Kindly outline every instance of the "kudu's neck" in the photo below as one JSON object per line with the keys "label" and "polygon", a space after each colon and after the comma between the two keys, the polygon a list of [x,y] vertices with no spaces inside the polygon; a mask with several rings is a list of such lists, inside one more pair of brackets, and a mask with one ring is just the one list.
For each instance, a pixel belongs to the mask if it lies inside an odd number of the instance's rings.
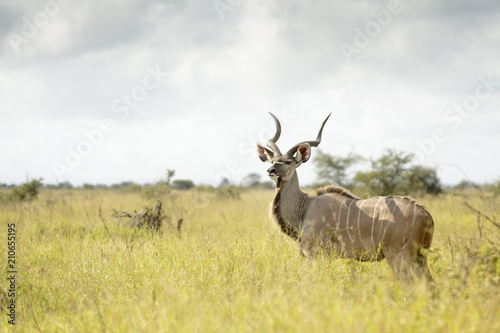
{"label": "kudu's neck", "polygon": [[293,175],[288,181],[283,181],[280,179],[277,181],[276,196],[273,202],[272,211],[274,216],[282,230],[284,232],[292,238],[299,239],[300,227],[309,204],[309,197],[300,188],[297,173],[295,170]]}

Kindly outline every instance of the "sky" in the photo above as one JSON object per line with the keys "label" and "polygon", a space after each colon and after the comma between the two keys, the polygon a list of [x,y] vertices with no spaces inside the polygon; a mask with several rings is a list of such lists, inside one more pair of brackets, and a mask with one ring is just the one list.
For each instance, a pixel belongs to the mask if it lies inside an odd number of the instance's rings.
{"label": "sky", "polygon": [[[248,173],[258,173],[265,177],[268,166],[258,159],[255,147],[256,140],[264,144],[274,133],[274,124],[268,112],[273,112],[282,122],[282,134],[277,146],[286,151],[296,142],[315,139],[320,124],[328,114],[332,115],[325,127],[320,148],[325,153],[342,156],[352,151],[367,157],[378,158],[386,147],[413,153],[417,163],[437,168],[439,176],[445,184],[454,184],[465,178],[475,182],[496,181],[500,176],[500,5],[497,0],[479,1],[452,0],[434,1],[398,0],[300,1],[296,0],[266,1],[230,0],[178,1],[0,0],[0,183],[21,183],[30,178],[44,177],[44,183],[109,184],[127,181],[150,183],[164,179],[167,169],[175,169],[177,179],[190,179],[197,183],[217,185],[225,177],[238,184]],[[298,169],[301,185],[315,182],[314,165],[310,161]]]}

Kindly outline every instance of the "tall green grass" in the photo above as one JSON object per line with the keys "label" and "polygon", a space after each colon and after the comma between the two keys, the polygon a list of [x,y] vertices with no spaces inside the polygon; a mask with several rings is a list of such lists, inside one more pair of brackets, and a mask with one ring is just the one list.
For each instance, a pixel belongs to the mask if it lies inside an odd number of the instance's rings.
{"label": "tall green grass", "polygon": [[[180,238],[175,228],[165,225],[161,234],[133,229],[111,217],[112,210],[139,210],[154,202],[135,192],[87,190],[44,191],[32,202],[0,203],[0,263],[4,277],[7,270],[7,223],[16,223],[17,233],[18,304],[16,327],[8,326],[5,308],[5,296],[0,296],[2,303],[0,331],[37,332],[285,332],[292,331],[321,332],[500,332],[500,229],[484,216],[498,222],[500,199],[477,192],[454,192],[435,197],[418,198],[433,215],[436,226],[432,251],[428,254],[432,273],[437,283],[431,287],[418,283],[410,287],[397,284],[386,262],[366,263],[320,257],[313,262],[300,257],[297,243],[286,237],[268,219],[268,207],[274,195],[272,191],[243,192],[239,198],[195,191],[171,192],[162,197],[164,210],[175,221],[184,217],[184,226]],[[464,200],[485,215],[480,215],[464,205]],[[7,287],[3,278],[1,288],[4,293]],[[98,216],[101,205],[103,220]]]}

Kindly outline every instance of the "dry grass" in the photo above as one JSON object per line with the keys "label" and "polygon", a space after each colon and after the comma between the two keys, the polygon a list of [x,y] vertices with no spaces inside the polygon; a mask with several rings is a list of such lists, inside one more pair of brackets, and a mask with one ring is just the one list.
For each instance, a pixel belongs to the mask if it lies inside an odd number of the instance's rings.
{"label": "dry grass", "polygon": [[[163,233],[158,234],[114,223],[110,213],[114,210],[134,210],[152,204],[137,193],[88,190],[44,192],[34,202],[13,204],[0,203],[1,235],[6,233],[8,223],[16,223],[17,233],[18,301],[16,330],[8,325],[3,304],[0,331],[89,332],[176,332],[268,332],[303,331],[376,332],[500,332],[500,229],[493,224],[500,214],[500,199],[474,192],[451,193],[436,197],[418,198],[434,216],[436,227],[433,248],[429,255],[431,270],[436,281],[434,288],[418,285],[408,288],[397,285],[386,262],[364,263],[321,257],[312,263],[299,256],[298,246],[272,226],[267,215],[273,191],[245,192],[239,200],[194,191],[169,193],[163,200],[163,210],[175,220],[184,218],[182,237],[178,237],[177,230],[164,225]],[[6,237],[2,236],[0,256],[2,267],[6,272]],[[478,213],[463,205],[463,200],[482,213]],[[108,232],[99,216],[100,204]]]}

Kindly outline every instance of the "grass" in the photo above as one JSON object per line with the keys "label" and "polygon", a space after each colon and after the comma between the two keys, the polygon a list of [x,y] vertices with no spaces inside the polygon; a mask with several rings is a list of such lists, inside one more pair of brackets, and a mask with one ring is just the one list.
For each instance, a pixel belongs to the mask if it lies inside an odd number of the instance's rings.
{"label": "grass", "polygon": [[[500,332],[500,228],[463,204],[464,200],[494,221],[499,221],[500,199],[478,192],[452,192],[436,197],[417,198],[433,214],[436,226],[432,252],[428,253],[432,273],[436,281],[433,287],[417,284],[410,287],[398,285],[386,262],[364,263],[320,257],[312,262],[301,257],[296,243],[282,234],[268,219],[268,207],[274,195],[272,191],[243,192],[240,198],[225,198],[215,194],[192,191],[170,193],[163,198],[164,211],[174,219],[185,218],[181,238],[176,229],[165,226],[162,234],[133,229],[111,217],[113,209],[131,211],[156,202],[135,192],[80,190],[42,191],[36,201],[0,204],[1,238],[0,253],[2,272],[7,272],[7,223],[15,223],[17,232],[17,318],[15,327],[8,324],[5,306],[6,279],[2,280],[2,316],[0,332],[150,332],[289,332],[299,331],[322,332]],[[106,224],[98,217],[100,204]]]}

